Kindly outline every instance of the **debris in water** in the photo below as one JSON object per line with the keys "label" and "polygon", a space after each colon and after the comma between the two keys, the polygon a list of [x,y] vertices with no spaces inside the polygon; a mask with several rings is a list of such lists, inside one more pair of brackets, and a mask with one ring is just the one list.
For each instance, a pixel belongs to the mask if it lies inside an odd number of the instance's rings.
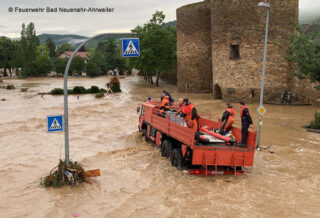
{"label": "debris in water", "polygon": [[23,92],[27,92],[28,90],[28,88],[21,88],[20,91]]}
{"label": "debris in water", "polygon": [[11,90],[15,89],[15,86],[12,84],[8,85],[7,84],[6,89],[10,90],[8,89],[13,89]]}
{"label": "debris in water", "polygon": [[76,185],[84,182],[88,182],[86,173],[82,166],[79,163],[70,161],[69,166],[66,166],[65,162],[61,160],[60,159],[58,166],[57,166],[51,170],[50,174],[44,178],[41,182],[44,186],[49,187],[60,187],[66,185]]}
{"label": "debris in water", "polygon": [[85,171],[86,177],[95,177],[100,176],[100,169],[95,169],[93,170],[89,170]]}

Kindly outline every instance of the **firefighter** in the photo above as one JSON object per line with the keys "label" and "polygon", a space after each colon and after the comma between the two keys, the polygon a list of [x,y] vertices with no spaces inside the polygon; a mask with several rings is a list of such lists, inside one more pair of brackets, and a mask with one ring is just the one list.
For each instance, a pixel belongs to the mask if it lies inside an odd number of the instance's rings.
{"label": "firefighter", "polygon": [[171,95],[170,93],[165,90],[163,90],[161,97],[161,102],[164,96],[168,96],[169,97],[170,105],[171,106],[173,105],[171,104],[175,101],[174,100]]}
{"label": "firefighter", "polygon": [[222,135],[223,135],[228,131],[230,130],[235,119],[235,112],[232,105],[228,103],[227,105],[227,109],[224,112],[221,120],[223,123],[223,124],[220,129],[219,133]]}
{"label": "firefighter", "polygon": [[196,135],[198,131],[198,117],[196,108],[190,103],[188,99],[183,99],[182,115],[181,116],[185,118],[186,122],[188,127],[193,128],[193,129]]}
{"label": "firefighter", "polygon": [[242,139],[240,144],[238,144],[239,146],[244,147],[245,147],[246,143],[248,129],[251,124],[253,124],[252,119],[249,113],[248,107],[246,106],[244,102],[239,102],[239,105],[241,110],[240,115],[242,127],[241,130]]}
{"label": "firefighter", "polygon": [[170,103],[169,96],[165,95],[162,99],[160,107],[160,111],[163,115],[164,112],[169,110],[170,108]]}
{"label": "firefighter", "polygon": [[178,102],[179,104],[179,109],[176,113],[176,115],[178,115],[182,113],[183,103],[183,98],[179,98]]}

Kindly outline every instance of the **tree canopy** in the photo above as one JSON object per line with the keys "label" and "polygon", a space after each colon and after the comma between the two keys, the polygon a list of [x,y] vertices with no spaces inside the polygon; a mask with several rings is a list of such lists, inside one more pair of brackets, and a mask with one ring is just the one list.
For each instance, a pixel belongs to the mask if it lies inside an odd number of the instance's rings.
{"label": "tree canopy", "polygon": [[59,45],[56,52],[57,56],[59,56],[65,52],[66,51],[72,51],[72,47],[71,45],[67,43],[63,43],[60,47]]}
{"label": "tree canopy", "polygon": [[56,73],[61,74],[63,75],[65,72],[66,66],[68,62],[68,59],[64,58],[57,58],[54,63],[54,71],[55,69]]}
{"label": "tree canopy", "polygon": [[131,31],[137,33],[137,36],[140,40],[140,57],[135,59],[130,59],[130,63],[129,65],[143,72],[146,78],[153,84],[152,76],[156,74],[156,86],[158,86],[159,78],[162,72],[170,71],[176,67],[176,31],[175,27],[171,26],[164,26],[164,22],[165,16],[162,11],[156,11],[148,22],[142,26],[138,26]]}
{"label": "tree canopy", "polygon": [[40,45],[39,40],[36,35],[36,32],[35,27],[33,23],[27,24],[27,28],[23,22],[22,26],[21,37],[20,42],[22,66],[22,76],[32,76],[38,73],[36,72],[37,50],[37,46],[39,46]]}
{"label": "tree canopy", "polygon": [[46,75],[51,71],[52,67],[49,54],[50,52],[46,44],[41,45],[43,46],[38,46],[36,50],[37,54],[35,65],[36,67],[33,75],[31,76],[44,76]]}
{"label": "tree canopy", "polygon": [[75,56],[72,61],[70,68],[70,71],[73,75],[73,73],[80,74],[81,74],[83,70],[84,72],[85,66],[85,62],[83,58],[79,56]]}
{"label": "tree canopy", "polygon": [[55,43],[51,38],[47,38],[46,43],[47,46],[49,50],[49,54],[50,58],[54,59],[57,55],[56,52],[56,47]]}
{"label": "tree canopy", "polygon": [[[294,63],[294,73],[298,78],[303,79],[309,79],[313,82],[320,82],[320,41],[315,40],[317,36],[318,32],[316,30],[312,36],[306,35],[298,25],[296,28],[297,31],[291,36],[290,40],[290,44],[287,50],[287,59]],[[320,89],[320,84],[315,88]]]}
{"label": "tree canopy", "polygon": [[8,69],[10,74],[12,74],[11,69],[14,68],[19,67],[21,66],[21,62],[19,52],[19,42],[15,41],[12,41],[11,39],[4,37],[0,37],[0,68],[4,68],[4,76],[7,76],[7,69]]}

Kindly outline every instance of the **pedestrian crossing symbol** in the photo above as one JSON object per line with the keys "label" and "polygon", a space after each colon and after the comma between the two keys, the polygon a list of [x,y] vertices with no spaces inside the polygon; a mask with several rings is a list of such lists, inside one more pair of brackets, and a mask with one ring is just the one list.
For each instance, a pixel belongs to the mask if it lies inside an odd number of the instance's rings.
{"label": "pedestrian crossing symbol", "polygon": [[138,57],[140,56],[139,39],[137,38],[123,38],[122,40],[121,38],[122,44],[122,57]]}
{"label": "pedestrian crossing symbol", "polygon": [[47,131],[50,132],[54,132],[63,131],[63,116],[61,115],[57,116],[48,116],[47,119]]}

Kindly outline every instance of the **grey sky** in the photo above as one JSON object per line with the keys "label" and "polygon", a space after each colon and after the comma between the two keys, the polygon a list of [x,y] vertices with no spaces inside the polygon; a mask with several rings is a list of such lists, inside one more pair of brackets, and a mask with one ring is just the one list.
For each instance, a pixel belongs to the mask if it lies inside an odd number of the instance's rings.
{"label": "grey sky", "polygon": [[[171,21],[176,19],[175,9],[186,4],[202,1],[200,0],[1,0],[0,11],[0,35],[4,35],[10,37],[19,37],[22,23],[34,22],[36,27],[37,34],[45,33],[68,34],[77,34],[89,36],[104,32],[128,32],[137,25],[145,23],[157,9],[165,12],[166,17],[166,21]],[[114,13],[26,13],[8,12],[9,7],[31,8],[42,7],[48,7],[64,7],[68,8],[79,7],[106,7],[115,8]],[[314,8],[320,8],[320,0],[300,0],[300,9],[308,10]]]}

